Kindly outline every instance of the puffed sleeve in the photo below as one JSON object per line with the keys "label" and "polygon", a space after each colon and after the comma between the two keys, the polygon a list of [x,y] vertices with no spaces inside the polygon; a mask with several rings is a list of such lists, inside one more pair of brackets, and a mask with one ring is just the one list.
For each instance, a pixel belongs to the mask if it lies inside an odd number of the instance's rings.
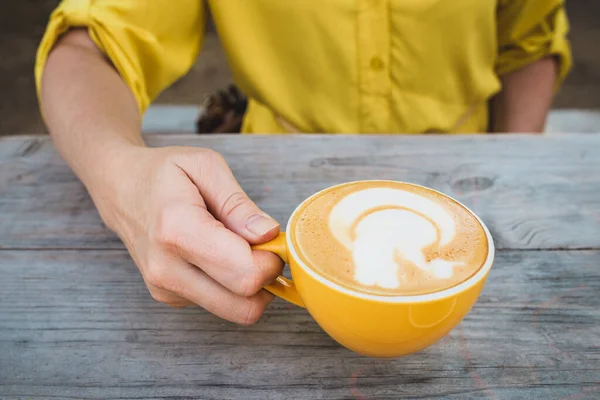
{"label": "puffed sleeve", "polygon": [[572,59],[570,47],[567,37],[569,26],[564,4],[564,0],[499,0],[497,16],[497,23],[499,54],[497,59],[496,70],[499,76],[519,69],[546,56],[552,55],[556,57],[559,63],[559,70],[556,88],[558,88],[572,67]]}
{"label": "puffed sleeve", "polygon": [[194,63],[203,42],[205,25],[204,2],[200,0],[63,0],[51,16],[37,53],[35,68],[35,79],[39,98],[43,69],[49,53],[59,37],[72,27],[87,27],[92,39],[111,61],[134,94],[141,112],[145,110],[153,99],[163,90],[188,71]]}

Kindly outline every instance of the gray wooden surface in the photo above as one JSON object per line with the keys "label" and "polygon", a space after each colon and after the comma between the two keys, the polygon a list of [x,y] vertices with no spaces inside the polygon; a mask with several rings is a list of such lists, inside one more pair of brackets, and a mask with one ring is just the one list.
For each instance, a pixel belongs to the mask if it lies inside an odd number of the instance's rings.
{"label": "gray wooden surface", "polygon": [[600,399],[600,147],[600,137],[582,135],[547,137],[512,136],[492,137],[210,137],[159,135],[147,139],[155,147],[170,144],[212,147],[224,154],[244,188],[265,210],[284,222],[298,202],[320,188],[343,181],[366,178],[406,180],[431,186],[458,198],[478,212],[490,227],[500,249],[489,280],[474,310],[448,337],[425,351],[395,360],[378,360],[361,357],[339,347],[314,323],[306,311],[276,300],[259,323],[247,329],[226,323],[199,309],[174,310],[153,302],[132,262],[116,238],[102,225],[81,184],[73,177],[47,139],[40,137],[13,137],[0,140],[0,399],[385,399],[410,398],[487,399]]}
{"label": "gray wooden surface", "polygon": [[[500,249],[593,248],[600,246],[600,136],[582,134],[538,137],[521,136],[479,137],[367,137],[363,136],[327,137],[278,137],[214,136],[201,138],[197,136],[152,135],[147,139],[152,146],[187,145],[208,147],[218,150],[225,156],[242,185],[257,203],[284,224],[295,206],[312,193],[333,184],[355,179],[392,179],[424,184],[454,196],[479,213],[489,226]],[[122,248],[117,238],[103,227],[82,186],[64,164],[48,139],[15,137],[0,140],[0,248],[50,247],[55,248]]]}

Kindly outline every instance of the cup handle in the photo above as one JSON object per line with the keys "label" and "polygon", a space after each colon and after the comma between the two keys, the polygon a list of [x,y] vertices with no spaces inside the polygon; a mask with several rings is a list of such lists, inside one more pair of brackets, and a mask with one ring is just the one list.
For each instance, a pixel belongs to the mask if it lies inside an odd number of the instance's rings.
{"label": "cup handle", "polygon": [[[273,283],[266,285],[265,289],[277,296],[291,303],[304,308],[305,306],[297,290],[293,281],[280,275],[276,279]],[[251,246],[253,250],[261,250],[268,251],[275,254],[281,258],[284,263],[288,263],[288,259],[286,239],[286,235],[284,232],[280,232],[277,237],[270,241],[265,243]]]}

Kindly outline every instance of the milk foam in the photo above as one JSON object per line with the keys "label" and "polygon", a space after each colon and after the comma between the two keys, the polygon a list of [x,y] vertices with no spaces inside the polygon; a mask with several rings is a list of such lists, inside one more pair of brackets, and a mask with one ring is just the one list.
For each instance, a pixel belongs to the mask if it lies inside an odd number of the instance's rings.
{"label": "milk foam", "polygon": [[451,261],[438,258],[428,261],[424,251],[429,246],[443,247],[453,241],[456,234],[455,222],[451,214],[439,204],[423,196],[400,189],[376,187],[353,192],[339,201],[333,208],[329,216],[328,226],[333,236],[347,249],[351,252],[354,263],[354,279],[359,283],[366,286],[377,286],[387,289],[395,289],[400,287],[399,272],[409,263],[438,278],[450,278],[454,275],[453,267],[463,265],[461,261]]}

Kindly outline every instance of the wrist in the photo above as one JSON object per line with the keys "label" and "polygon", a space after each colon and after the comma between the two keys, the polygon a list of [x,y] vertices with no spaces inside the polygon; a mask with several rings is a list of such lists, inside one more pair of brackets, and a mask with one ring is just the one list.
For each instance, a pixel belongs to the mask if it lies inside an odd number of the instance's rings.
{"label": "wrist", "polygon": [[128,169],[134,164],[134,160],[147,148],[143,143],[133,143],[125,139],[120,138],[115,140],[103,140],[100,144],[99,140],[89,145],[94,149],[86,153],[81,154],[75,169],[77,174],[80,179],[88,189],[95,187],[93,186],[108,184],[125,176]]}
{"label": "wrist", "polygon": [[122,141],[102,143],[96,147],[93,153],[84,158],[84,165],[80,166],[78,173],[80,179],[86,188],[105,223],[113,230],[117,230],[115,218],[117,218],[123,205],[134,200],[128,190],[135,186],[136,172],[144,156],[150,149],[143,145]]}

